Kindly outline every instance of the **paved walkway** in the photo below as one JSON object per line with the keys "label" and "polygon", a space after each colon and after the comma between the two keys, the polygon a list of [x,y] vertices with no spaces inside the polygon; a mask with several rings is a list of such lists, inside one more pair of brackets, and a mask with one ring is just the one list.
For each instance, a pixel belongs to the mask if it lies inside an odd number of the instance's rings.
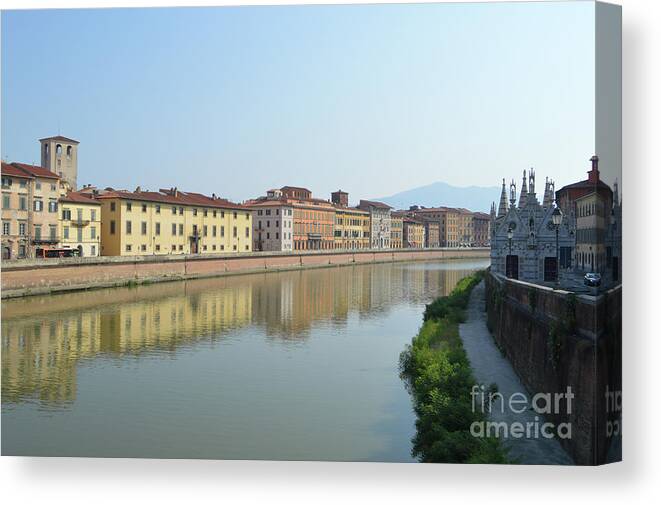
{"label": "paved walkway", "polygon": [[[484,299],[485,289],[483,281],[472,292],[467,312],[467,322],[460,325],[460,335],[478,383],[488,385],[495,382],[498,386],[498,391],[505,399],[505,408],[501,409],[501,403],[497,400],[492,407],[491,421],[511,423],[519,422],[526,426],[526,422],[535,422],[536,413],[531,410],[526,410],[522,413],[515,413],[508,408],[507,402],[513,393],[523,393],[529,398],[531,397],[517,376],[509,362],[496,346],[486,326],[486,313],[484,309]],[[562,448],[558,440],[545,438],[540,435],[538,438],[514,438],[502,439],[509,450],[509,457],[522,464],[573,464],[572,460]],[[540,418],[539,425],[545,421]]]}

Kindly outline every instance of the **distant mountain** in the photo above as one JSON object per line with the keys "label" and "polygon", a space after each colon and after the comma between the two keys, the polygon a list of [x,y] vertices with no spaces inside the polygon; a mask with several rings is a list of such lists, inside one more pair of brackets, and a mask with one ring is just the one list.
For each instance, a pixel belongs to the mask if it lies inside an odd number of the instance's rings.
{"label": "distant mountain", "polygon": [[391,196],[373,199],[387,204],[397,209],[407,209],[413,205],[428,207],[446,206],[451,207],[462,207],[474,211],[489,212],[492,202],[499,202],[501,188],[496,186],[488,187],[471,186],[467,187],[456,187],[443,182],[437,182],[432,184],[400,192]]}

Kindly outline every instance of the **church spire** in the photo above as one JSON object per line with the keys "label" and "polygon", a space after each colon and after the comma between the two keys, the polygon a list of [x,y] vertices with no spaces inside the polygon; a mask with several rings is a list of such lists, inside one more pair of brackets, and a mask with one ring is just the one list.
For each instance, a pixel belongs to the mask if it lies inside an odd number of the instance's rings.
{"label": "church spire", "polygon": [[553,194],[554,192],[552,188],[553,184],[546,176],[545,189],[543,201],[543,207],[546,208],[551,207],[553,202]]}
{"label": "church spire", "polygon": [[524,168],[523,172],[523,176],[521,189],[519,201],[519,208],[524,208],[527,201],[527,196],[528,194],[526,176],[526,171]]}
{"label": "church spire", "polygon": [[503,177],[502,185],[500,201],[498,211],[498,217],[505,216],[507,212],[508,205],[505,179]]}

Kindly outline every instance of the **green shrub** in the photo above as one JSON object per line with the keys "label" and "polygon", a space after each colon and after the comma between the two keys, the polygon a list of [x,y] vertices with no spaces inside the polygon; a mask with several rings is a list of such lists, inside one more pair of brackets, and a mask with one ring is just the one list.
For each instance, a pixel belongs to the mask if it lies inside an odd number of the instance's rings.
{"label": "green shrub", "polygon": [[465,321],[465,312],[472,289],[482,280],[484,273],[479,272],[461,280],[450,295],[439,298],[425,307],[423,324],[418,334],[400,355],[400,374],[412,396],[417,419],[412,454],[423,462],[474,463],[507,463],[504,449],[497,439],[479,438],[471,436],[470,427],[473,422],[483,420],[484,416],[479,410],[473,412],[471,389],[476,383],[459,335],[459,323]]}

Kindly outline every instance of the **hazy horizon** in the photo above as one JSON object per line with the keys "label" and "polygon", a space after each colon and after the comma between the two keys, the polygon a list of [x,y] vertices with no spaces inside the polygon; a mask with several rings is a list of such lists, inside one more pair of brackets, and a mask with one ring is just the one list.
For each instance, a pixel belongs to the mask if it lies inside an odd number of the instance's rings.
{"label": "hazy horizon", "polygon": [[79,140],[79,184],[148,189],[177,186],[184,190],[214,193],[239,201],[263,194],[267,189],[288,184],[309,187],[317,197],[327,198],[338,187],[350,193],[351,200],[384,196],[442,181],[454,186],[494,187],[513,178],[520,187],[522,170],[536,167],[538,195],[542,193],[545,176],[556,179],[556,188],[584,178],[595,146],[595,11],[593,2],[552,3],[426,4],[2,11],[2,158],[11,161],[39,163],[39,138],[59,134]]}

